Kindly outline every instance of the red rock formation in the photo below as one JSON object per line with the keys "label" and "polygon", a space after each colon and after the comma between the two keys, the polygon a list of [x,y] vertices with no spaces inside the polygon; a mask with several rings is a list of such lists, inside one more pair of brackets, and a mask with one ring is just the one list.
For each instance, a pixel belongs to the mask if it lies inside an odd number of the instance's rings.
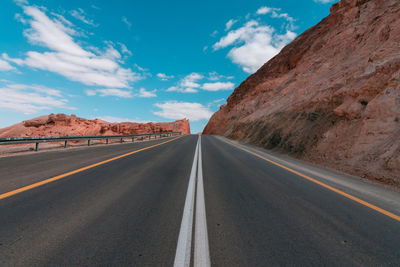
{"label": "red rock formation", "polygon": [[77,117],[75,115],[57,114],[52,114],[48,115],[42,116],[16,124],[6,128],[0,129],[0,137],[42,136],[70,136],[93,135],[121,135],[163,132],[181,132],[184,134],[190,134],[190,128],[189,121],[186,119],[178,120],[174,122],[166,123],[136,123],[132,122],[110,123],[99,119],[89,120]]}
{"label": "red rock formation", "polygon": [[343,0],[331,7],[331,14],[315,26],[304,32],[239,86],[228,99],[227,104],[212,116],[203,133],[223,135],[262,146],[266,148],[279,150],[319,164],[364,177],[378,180],[400,186],[400,18],[400,0]]}

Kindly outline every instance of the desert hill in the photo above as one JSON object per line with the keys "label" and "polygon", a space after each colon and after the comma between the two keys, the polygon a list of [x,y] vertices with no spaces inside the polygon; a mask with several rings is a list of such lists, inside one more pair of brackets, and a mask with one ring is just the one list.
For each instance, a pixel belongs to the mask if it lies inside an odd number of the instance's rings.
{"label": "desert hill", "polygon": [[332,6],[330,15],[298,37],[239,86],[234,91],[227,101],[212,117],[204,130],[203,134],[217,134],[290,154],[309,161],[356,175],[400,186],[400,18],[400,0],[343,0]]}
{"label": "desert hill", "polygon": [[110,123],[99,119],[89,120],[72,115],[60,114],[52,114],[48,115],[42,116],[33,119],[24,121],[6,128],[0,129],[0,137],[45,136],[70,136],[93,135],[121,135],[148,133],[169,132],[181,132],[184,134],[190,134],[190,125],[187,119],[178,120],[174,122],[158,123],[148,122],[150,123],[121,122],[123,123]]}

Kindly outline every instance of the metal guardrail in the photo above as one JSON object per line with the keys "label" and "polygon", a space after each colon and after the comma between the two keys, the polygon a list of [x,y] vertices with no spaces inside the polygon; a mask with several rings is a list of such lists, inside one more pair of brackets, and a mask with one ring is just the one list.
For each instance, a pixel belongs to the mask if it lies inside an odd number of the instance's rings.
{"label": "metal guardrail", "polygon": [[135,140],[143,140],[147,138],[150,140],[153,136],[155,140],[159,135],[159,138],[172,136],[181,135],[181,132],[161,132],[159,133],[140,134],[128,135],[114,135],[92,136],[62,136],[40,137],[18,137],[0,138],[0,145],[23,144],[31,143],[35,143],[35,151],[38,151],[39,147],[39,143],[60,142],[64,142],[64,146],[66,149],[68,145],[68,141],[81,141],[88,140],[88,146],[90,146],[90,140],[105,140],[107,145],[111,139],[120,139],[121,144],[125,140],[123,139],[131,138],[133,143]]}

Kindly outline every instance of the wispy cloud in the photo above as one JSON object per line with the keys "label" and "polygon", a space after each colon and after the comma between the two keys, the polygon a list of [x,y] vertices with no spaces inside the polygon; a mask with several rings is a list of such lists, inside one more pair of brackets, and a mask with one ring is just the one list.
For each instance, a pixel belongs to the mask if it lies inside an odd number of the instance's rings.
{"label": "wispy cloud", "polygon": [[216,30],[215,30],[209,35],[212,37],[214,37],[218,35],[218,31]]}
{"label": "wispy cloud", "polygon": [[114,88],[108,88],[104,89],[90,89],[85,91],[88,96],[94,96],[98,95],[103,97],[108,96],[113,96],[121,98],[132,98],[133,96],[132,91],[130,90],[126,90]]}
{"label": "wispy cloud", "polygon": [[220,105],[220,103],[226,102],[226,99],[225,98],[222,98],[214,100],[207,105],[210,107],[214,105]]}
{"label": "wispy cloud", "polygon": [[[182,78],[175,86],[170,87],[166,90],[169,92],[193,93],[197,93],[199,89],[209,91],[230,90],[234,88],[234,83],[230,82],[224,82],[218,80],[228,80],[233,78],[232,76],[228,76],[221,75],[216,72],[211,72],[205,76],[199,73],[194,72]],[[212,83],[208,82],[204,82],[204,80],[214,81]]]}
{"label": "wispy cloud", "polygon": [[174,101],[168,101],[164,103],[156,103],[155,106],[162,110],[153,112],[156,115],[164,118],[176,120],[186,118],[192,121],[197,121],[202,120],[209,119],[213,114],[209,108],[199,103],[182,102]]}
{"label": "wispy cloud", "polygon": [[119,44],[121,48],[121,52],[124,54],[131,56],[132,54],[132,53],[127,47],[125,44],[118,42],[118,44]]}
{"label": "wispy cloud", "polygon": [[28,5],[29,4],[27,0],[14,0],[14,2],[18,5]]}
{"label": "wispy cloud", "polygon": [[173,92],[188,93],[196,93],[199,91],[193,88],[183,88],[176,86],[172,86],[170,87],[165,91],[169,92]]}
{"label": "wispy cloud", "polygon": [[141,88],[139,92],[140,93],[136,95],[139,97],[144,98],[148,98],[157,97],[156,92],[156,90],[148,91],[144,88]]}
{"label": "wispy cloud", "polygon": [[3,58],[18,65],[23,65],[38,69],[45,70],[57,73],[71,80],[80,82],[87,85],[93,85],[118,88],[126,88],[130,87],[129,83],[137,80],[141,78],[139,74],[132,72],[131,69],[121,67],[118,61],[118,55],[109,44],[105,52],[101,54],[96,54],[85,49],[73,40],[72,36],[75,30],[56,17],[50,18],[46,15],[44,11],[34,6],[23,6],[24,13],[28,16],[27,21],[31,27],[23,33],[31,43],[45,47],[51,50],[46,52],[28,51],[25,59],[14,58],[10,58],[7,54],[3,54]]}
{"label": "wispy cloud", "polygon": [[338,0],[314,0],[314,2],[318,2],[324,4],[331,3],[336,1]]}
{"label": "wispy cloud", "polygon": [[32,90],[39,93],[44,93],[47,95],[59,97],[62,97],[62,94],[60,90],[49,88],[44,86],[38,85],[15,84],[8,84],[7,87],[12,89],[21,91],[26,90]]}
{"label": "wispy cloud", "polygon": [[129,30],[130,28],[131,30],[132,24],[124,15],[121,19],[123,23],[127,25]]}
{"label": "wispy cloud", "polygon": [[222,75],[214,71],[208,74],[207,79],[212,81],[216,81],[220,80],[225,79],[229,80],[234,79],[234,76],[228,76]]}
{"label": "wispy cloud", "polygon": [[70,11],[70,14],[75,18],[86,24],[93,26],[97,26],[92,19],[88,19],[83,9],[81,8],[76,9],[78,10],[74,10]]}
{"label": "wispy cloud", "polygon": [[53,89],[38,85],[12,84],[7,84],[0,87],[0,95],[4,96],[0,98],[0,109],[6,109],[27,114],[31,114],[36,113],[43,110],[51,110],[52,108],[73,109],[75,108],[68,106],[68,100],[62,96],[61,91]]}
{"label": "wispy cloud", "polygon": [[92,4],[91,6],[93,9],[100,10],[101,8],[97,6]]}
{"label": "wispy cloud", "polygon": [[225,27],[225,31],[226,31],[230,30],[233,25],[237,22],[239,21],[237,20],[231,19],[226,23]]}
{"label": "wispy cloud", "polygon": [[[104,116],[96,117],[98,119],[108,122],[114,123],[114,122],[118,123],[123,122],[127,122],[144,123],[148,123],[149,121],[138,119],[140,118],[126,118],[114,116],[106,116],[108,115]],[[94,117],[93,119],[95,119]]]}
{"label": "wispy cloud", "polygon": [[163,81],[167,81],[173,78],[175,77],[172,75],[168,75],[164,73],[158,73],[156,76]]}
{"label": "wispy cloud", "polygon": [[7,71],[15,69],[13,66],[12,66],[6,61],[0,59],[0,71]]}
{"label": "wispy cloud", "polygon": [[[262,7],[260,7],[256,12],[256,14],[261,15],[270,14],[272,18],[282,18],[290,22],[294,22],[294,18],[293,18],[287,13],[283,13],[279,12],[282,10],[280,8],[276,8],[264,6]],[[323,1],[325,0],[321,0]]]}

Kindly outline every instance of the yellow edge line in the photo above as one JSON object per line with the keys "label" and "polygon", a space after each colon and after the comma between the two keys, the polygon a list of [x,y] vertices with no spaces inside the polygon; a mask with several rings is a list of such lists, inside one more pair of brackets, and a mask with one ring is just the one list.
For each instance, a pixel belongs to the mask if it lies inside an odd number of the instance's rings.
{"label": "yellow edge line", "polygon": [[183,136],[180,136],[164,142],[140,149],[124,154],[93,164],[74,170],[45,180],[26,186],[10,191],[6,193],[0,194],[0,200],[17,194],[26,191],[43,185],[49,183],[66,177],[83,171],[112,161],[131,155],[151,148],[156,147],[169,142],[173,141],[182,137]]}
{"label": "yellow edge line", "polygon": [[400,216],[397,215],[381,208],[351,195],[344,192],[326,184],[319,181],[301,173],[285,166],[269,159],[268,159],[249,150],[241,147],[235,144],[228,141],[223,140],[224,142],[236,147],[266,161],[284,169],[301,177],[312,182],[337,193],[356,202],[368,207],[374,210],[387,216],[400,222]]}

